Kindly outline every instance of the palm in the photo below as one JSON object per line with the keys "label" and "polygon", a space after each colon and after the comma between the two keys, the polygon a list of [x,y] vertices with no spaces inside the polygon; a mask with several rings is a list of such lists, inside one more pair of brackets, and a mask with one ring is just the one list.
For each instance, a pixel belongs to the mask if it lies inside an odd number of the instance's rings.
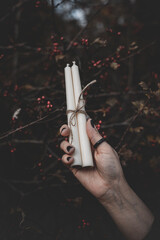
{"label": "palm", "polygon": [[[79,170],[75,169],[76,168],[71,168],[71,170],[76,177],[86,189],[92,193],[95,197],[99,198],[104,195],[113,184],[117,181],[119,181],[120,178],[123,174],[122,170],[117,153],[112,148],[107,142],[102,142],[94,152],[95,167],[93,168],[83,168]],[[91,144],[93,147],[95,143],[102,138],[98,131],[93,124],[90,118],[87,122],[86,128],[88,137],[89,137]],[[67,125],[63,125],[60,131],[65,128],[65,131],[61,132],[62,136],[69,136],[70,132],[70,130],[68,126]],[[70,155],[66,154],[62,156],[62,160],[66,165],[70,165],[73,161],[73,159],[69,162],[68,163],[66,159]],[[66,150],[66,149],[69,144],[68,142],[64,141],[63,141],[61,145],[61,149],[65,151],[67,154]]]}
{"label": "palm", "polygon": [[105,148],[103,153],[97,153],[95,150],[94,154],[95,162],[96,166],[94,168],[90,169],[85,168],[85,169],[78,170],[78,171],[74,169],[72,170],[77,179],[81,182],[81,184],[97,198],[99,198],[105,194],[110,187],[112,183],[118,179],[119,179],[120,173],[122,173],[120,164],[116,154],[114,152],[111,147],[110,149]]}

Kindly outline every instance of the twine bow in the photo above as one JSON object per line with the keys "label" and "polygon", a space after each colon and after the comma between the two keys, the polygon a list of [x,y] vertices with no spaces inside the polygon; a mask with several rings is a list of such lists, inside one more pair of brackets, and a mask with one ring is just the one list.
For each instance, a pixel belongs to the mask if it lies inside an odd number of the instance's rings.
{"label": "twine bow", "polygon": [[[79,96],[76,108],[75,110],[70,110],[70,109],[66,111],[66,114],[71,113],[72,113],[69,120],[70,133],[71,139],[71,145],[73,140],[73,135],[72,131],[71,126],[75,126],[76,124],[76,115],[77,113],[81,113],[87,115],[86,111],[81,109],[85,106],[85,100],[81,98],[83,93],[84,93],[89,86],[97,82],[95,81],[97,80],[94,80],[92,81],[85,86],[82,90]],[[80,101],[84,101],[83,102],[82,106],[80,106]]]}

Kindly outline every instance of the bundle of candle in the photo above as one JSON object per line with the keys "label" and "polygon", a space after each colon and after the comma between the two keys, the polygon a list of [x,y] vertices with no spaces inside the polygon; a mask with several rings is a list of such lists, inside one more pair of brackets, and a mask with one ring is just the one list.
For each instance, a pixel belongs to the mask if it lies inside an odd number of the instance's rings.
{"label": "bundle of candle", "polygon": [[85,167],[94,166],[93,161],[90,143],[86,130],[86,114],[84,105],[83,94],[82,96],[83,91],[81,87],[80,77],[79,72],[78,66],[73,61],[73,66],[69,68],[69,63],[65,68],[65,78],[66,94],[67,110],[67,114],[68,124],[70,128],[71,132],[70,131],[69,141],[75,148],[75,150],[73,154],[74,161],[72,165],[73,166],[80,166]]}

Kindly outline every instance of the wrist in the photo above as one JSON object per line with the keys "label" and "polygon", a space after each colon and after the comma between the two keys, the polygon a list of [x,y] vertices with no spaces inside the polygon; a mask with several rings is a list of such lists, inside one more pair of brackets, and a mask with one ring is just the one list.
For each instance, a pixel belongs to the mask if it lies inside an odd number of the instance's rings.
{"label": "wrist", "polygon": [[113,205],[117,203],[118,199],[127,194],[127,196],[129,192],[132,191],[126,180],[125,180],[124,176],[121,176],[121,178],[113,184],[108,187],[105,193],[106,194],[104,194],[99,198],[98,199],[98,200],[101,204],[106,206],[109,205]]}
{"label": "wrist", "polygon": [[118,212],[123,215],[128,215],[136,217],[139,215],[143,217],[145,218],[143,219],[148,219],[149,224],[153,222],[154,218],[153,214],[151,212],[143,202],[136,194],[128,184],[124,177],[118,182],[118,183],[109,188],[106,192],[102,197],[98,199],[100,203],[104,206],[109,213],[115,213],[117,214]]}
{"label": "wrist", "polygon": [[110,188],[108,190],[104,196],[100,199],[98,199],[111,216],[117,225],[118,227],[127,239],[133,240],[137,240],[142,239],[146,236],[149,231],[154,220],[154,217],[150,210],[147,207],[131,188],[123,177],[117,184],[115,184]]}

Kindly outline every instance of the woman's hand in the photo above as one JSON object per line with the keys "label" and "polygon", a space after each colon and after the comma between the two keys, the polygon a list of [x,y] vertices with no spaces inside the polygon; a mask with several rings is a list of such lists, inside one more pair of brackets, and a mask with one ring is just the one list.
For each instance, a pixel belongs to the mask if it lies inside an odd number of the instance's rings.
{"label": "woman's hand", "polygon": [[[117,186],[123,177],[123,172],[119,160],[118,155],[114,149],[106,142],[102,142],[93,153],[94,158],[95,166],[94,168],[83,168],[78,170],[75,168],[70,168],[75,176],[87,190],[91,192],[96,198],[103,201],[103,198],[110,200],[111,196],[112,189]],[[66,141],[62,141],[60,145],[61,149],[66,153],[62,158],[63,163],[68,166],[70,166],[74,160],[72,156],[74,151],[74,147]],[[98,140],[102,138],[91,119],[88,119],[87,124],[87,133],[92,145],[94,145]],[[70,130],[67,125],[63,125],[60,129],[61,136],[69,136]]]}
{"label": "woman's hand", "polygon": [[[107,142],[102,142],[93,153],[94,156],[95,166],[94,168],[83,168],[78,170],[74,168],[70,168],[75,176],[87,190],[95,196],[109,213],[120,230],[128,240],[142,240],[146,236],[149,231],[154,220],[154,217],[150,211],[147,207],[129,186],[124,177],[117,153]],[[74,147],[66,141],[63,141],[60,145],[61,149],[66,153],[62,158],[63,163],[69,167],[73,161],[72,153],[74,152]],[[102,138],[98,131],[94,125],[91,119],[87,120],[87,133],[92,145]],[[67,125],[63,125],[60,130],[62,136],[69,136],[70,130]]]}

